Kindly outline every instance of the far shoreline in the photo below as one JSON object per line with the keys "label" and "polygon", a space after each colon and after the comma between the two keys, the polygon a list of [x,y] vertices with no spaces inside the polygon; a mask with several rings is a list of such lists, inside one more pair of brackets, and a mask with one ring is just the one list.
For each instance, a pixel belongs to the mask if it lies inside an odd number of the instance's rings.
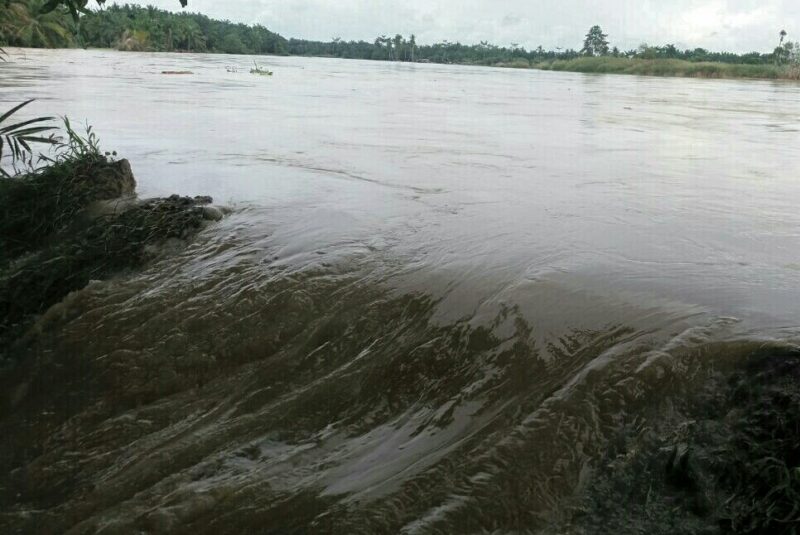
{"label": "far shoreline", "polygon": [[474,67],[489,67],[507,69],[530,70],[592,74],[630,75],[666,78],[678,78],[722,80],[773,81],[800,82],[800,68],[770,64],[755,64],[712,62],[696,62],[679,59],[667,59],[663,58],[651,59],[604,56],[549,60],[537,62],[522,60],[490,64],[469,62],[403,61],[342,57],[327,55],[275,54],[230,54],[222,52],[166,51],[151,50],[147,51],[133,51],[99,47],[64,47],[54,48],[34,47],[30,48],[18,47],[5,47],[13,58],[13,51],[38,50],[67,50],[108,51],[125,53],[132,52],[147,54],[196,54],[218,56],[285,57],[354,60],[381,63],[404,63],[434,65],[452,65]]}

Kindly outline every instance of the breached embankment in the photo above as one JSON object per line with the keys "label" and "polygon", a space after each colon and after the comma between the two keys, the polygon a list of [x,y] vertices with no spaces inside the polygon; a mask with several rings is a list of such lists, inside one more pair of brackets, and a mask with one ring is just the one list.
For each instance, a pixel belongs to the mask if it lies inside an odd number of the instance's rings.
{"label": "breached embankment", "polygon": [[135,197],[136,182],[128,160],[115,161],[97,153],[58,162],[37,171],[0,181],[0,348],[0,360],[14,358],[15,347],[36,316],[88,284],[140,266],[158,255],[163,245],[187,239],[201,228],[207,220],[220,220],[222,212],[211,205],[211,197],[172,197],[141,200]]}
{"label": "breached embankment", "polygon": [[[91,198],[38,243],[34,232],[3,272],[28,271],[6,291],[34,288],[36,267],[69,266],[58,252],[86,248],[73,272],[89,280],[126,275],[88,286],[22,317],[26,337],[15,337],[16,368],[2,376],[0,434],[0,531],[11,533],[399,533],[551,532],[556,533],[748,533],[789,531],[799,520],[791,511],[796,469],[796,351],[788,345],[734,336],[725,321],[703,328],[682,326],[668,341],[620,323],[596,330],[565,327],[562,338],[545,338],[527,313],[510,304],[489,321],[434,322],[437,301],[425,293],[392,293],[365,274],[365,265],[319,263],[294,267],[273,261],[276,252],[236,232],[201,233],[190,248],[165,256],[163,244],[185,242],[207,219],[220,216],[201,199],[173,198],[143,201]],[[124,186],[108,185],[109,197],[131,191],[125,163],[99,163]],[[69,208],[52,200],[52,215]]]}

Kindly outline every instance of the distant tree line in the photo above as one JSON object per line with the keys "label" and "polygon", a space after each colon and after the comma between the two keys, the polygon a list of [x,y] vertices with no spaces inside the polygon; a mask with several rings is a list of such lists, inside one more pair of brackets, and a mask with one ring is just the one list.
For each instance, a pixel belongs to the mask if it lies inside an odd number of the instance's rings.
{"label": "distant tree line", "polygon": [[60,5],[47,11],[48,0],[0,0],[0,44],[25,47],[84,47],[115,48],[124,50],[214,52],[237,54],[286,54],[287,43],[284,38],[260,25],[249,26],[244,24],[215,20],[198,13],[174,13],[152,7],[112,5],[102,10],[91,10],[81,14],[77,20],[72,17],[69,7]]}
{"label": "distant tree line", "polygon": [[642,44],[638,48],[625,51],[610,46],[607,35],[600,26],[593,26],[587,33],[581,50],[569,49],[546,50],[541,46],[529,50],[516,44],[505,47],[496,46],[484,41],[477,44],[466,44],[446,41],[429,45],[417,45],[414,34],[408,39],[399,34],[393,37],[379,36],[373,42],[361,41],[346,41],[336,38],[329,42],[292,39],[288,41],[287,53],[294,55],[319,56],[394,61],[424,61],[428,62],[491,65],[533,65],[544,61],[573,59],[583,56],[607,56],[646,59],[678,59],[694,62],[717,62],[735,64],[780,64],[796,61],[800,53],[800,46],[784,40],[787,34],[781,30],[779,46],[771,53],[752,52],[741,54],[726,52],[714,52],[701,48],[680,50],[675,44],[655,45]]}
{"label": "distant tree line", "polygon": [[344,41],[337,38],[327,42],[298,39],[289,39],[287,52],[293,55],[408,62],[416,61],[443,63],[478,64],[491,65],[501,63],[510,63],[517,60],[532,61],[546,59],[577,57],[579,53],[573,50],[561,51],[545,51],[542,47],[529,51],[517,45],[500,47],[484,41],[477,44],[463,44],[459,42],[444,41],[434,44],[422,45],[416,44],[416,38],[413,34],[407,38],[398,34],[393,37],[379,36],[372,41]]}
{"label": "distant tree line", "polygon": [[643,43],[639,48],[622,53],[614,54],[628,57],[646,59],[680,59],[695,62],[715,62],[735,64],[767,64],[775,62],[775,55],[766,53],[754,52],[739,54],[727,52],[714,52],[701,48],[680,50],[673,44],[668,44],[661,46],[654,46]]}
{"label": "distant tree line", "polygon": [[0,0],[0,45],[31,47],[68,47],[75,46],[147,51],[177,51],[315,56],[389,61],[524,66],[558,59],[567,60],[583,56],[609,56],[648,59],[680,59],[695,62],[718,62],[735,64],[782,64],[797,61],[800,50],[794,43],[785,40],[787,33],[781,30],[778,47],[770,54],[755,52],[743,54],[712,52],[702,48],[682,50],[670,43],[660,46],[642,45],[636,49],[625,51],[610,46],[608,37],[599,26],[593,26],[586,35],[582,50],[566,49],[546,50],[541,46],[531,50],[513,43],[509,46],[497,46],[484,41],[477,44],[444,41],[432,44],[418,44],[415,35],[381,35],[370,41],[350,41],[334,38],[327,42],[301,39],[286,39],[262,26],[215,20],[198,13],[173,13],[150,6],[114,5],[98,10],[87,10],[88,0]]}
{"label": "distant tree line", "polygon": [[792,43],[785,43],[780,51],[772,53],[753,52],[742,54],[709,51],[703,48],[680,50],[673,43],[661,46],[644,44],[636,49],[622,51],[616,47],[611,48],[569,49],[546,50],[540,46],[534,49],[528,49],[515,45],[503,47],[483,42],[476,44],[467,44],[445,41],[436,44],[410,46],[402,36],[399,47],[395,38],[387,42],[382,35],[373,42],[336,40],[329,42],[289,39],[287,52],[292,55],[298,55],[396,61],[411,61],[411,49],[415,60],[428,62],[491,65],[525,62],[532,64],[555,59],[566,60],[588,55],[622,57],[646,59],[681,59],[694,62],[714,62],[748,64],[767,64],[789,58],[791,54],[785,49],[794,50]]}
{"label": "distant tree line", "polygon": [[694,62],[715,62],[735,64],[763,64],[776,63],[780,64],[795,60],[797,48],[793,42],[784,41],[787,34],[783,29],[779,34],[779,46],[771,53],[752,52],[743,54],[738,54],[726,52],[712,52],[702,48],[680,50],[673,44],[668,44],[661,46],[652,46],[645,43],[635,49],[622,52],[616,47],[609,49],[608,35],[603,32],[600,26],[593,26],[585,36],[584,45],[580,53],[586,56],[608,56],[647,59],[679,59]]}
{"label": "distant tree line", "polygon": [[109,47],[130,50],[212,52],[235,54],[286,54],[286,39],[260,25],[249,26],[244,24],[215,20],[198,13],[173,13],[155,8],[126,5],[113,5],[103,10],[93,11],[80,18],[80,31],[78,35],[82,45],[94,47]]}

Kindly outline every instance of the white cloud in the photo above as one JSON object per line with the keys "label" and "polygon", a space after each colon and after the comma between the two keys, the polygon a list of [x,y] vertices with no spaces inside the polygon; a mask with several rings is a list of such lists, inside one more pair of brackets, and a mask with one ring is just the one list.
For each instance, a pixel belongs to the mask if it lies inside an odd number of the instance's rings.
{"label": "white cloud", "polygon": [[760,2],[757,6],[738,10],[727,2],[723,0],[714,0],[696,6],[679,15],[676,27],[681,31],[682,40],[695,43],[719,43],[718,48],[742,48],[753,36],[757,36],[762,33],[770,38],[774,37],[779,31],[779,14],[776,3]]}

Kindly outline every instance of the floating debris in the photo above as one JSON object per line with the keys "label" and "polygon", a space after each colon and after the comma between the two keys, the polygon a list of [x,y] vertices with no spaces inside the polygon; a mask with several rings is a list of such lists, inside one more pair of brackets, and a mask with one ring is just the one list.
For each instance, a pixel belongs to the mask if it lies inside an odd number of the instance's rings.
{"label": "floating debris", "polygon": [[249,73],[253,74],[265,76],[272,76],[274,72],[267,70],[269,69],[263,69],[258,66],[254,61],[254,69],[251,69]]}

